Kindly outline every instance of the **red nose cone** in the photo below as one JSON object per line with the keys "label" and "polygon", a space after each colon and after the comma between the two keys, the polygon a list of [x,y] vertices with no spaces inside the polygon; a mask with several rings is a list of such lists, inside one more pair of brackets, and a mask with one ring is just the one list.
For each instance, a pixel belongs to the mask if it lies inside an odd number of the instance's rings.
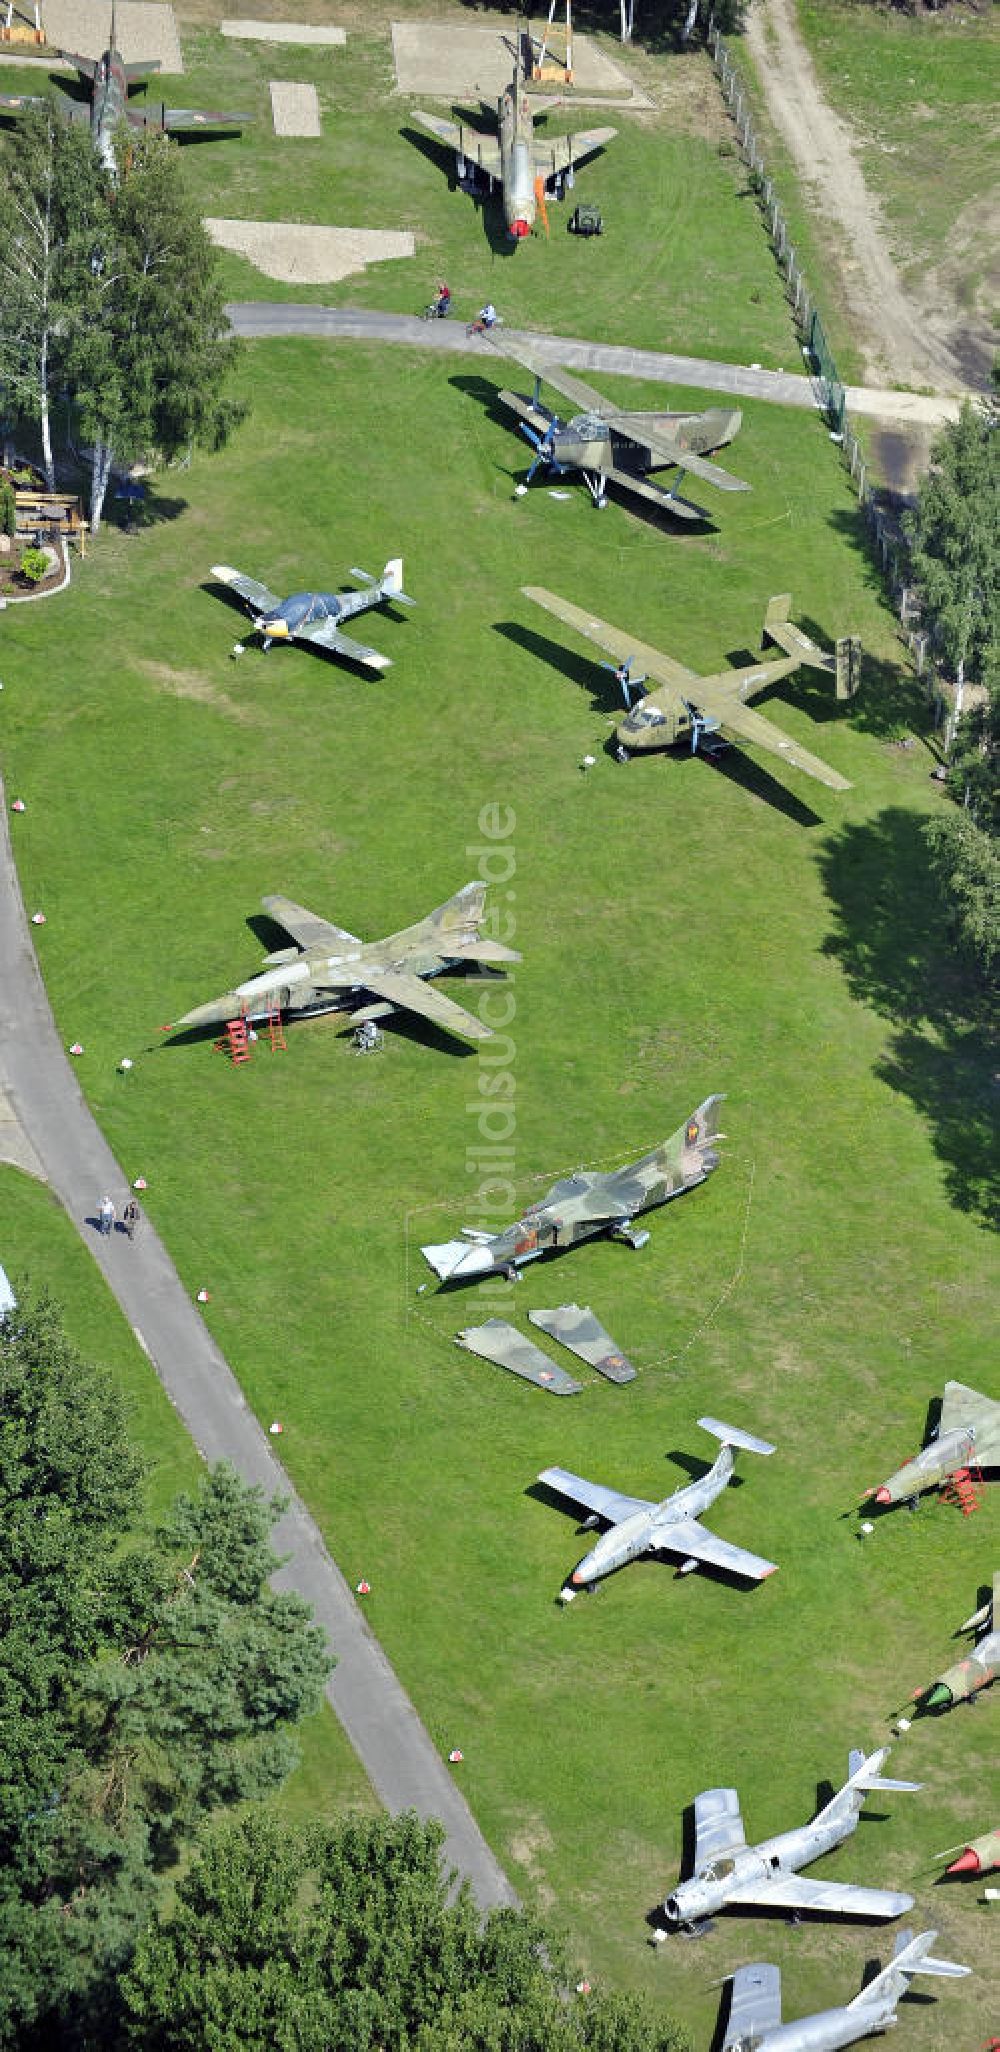
{"label": "red nose cone", "polygon": [[978,1873],[980,1869],[980,1862],[978,1853],[970,1848],[963,1853],[947,1870],[948,1874],[971,1873]]}
{"label": "red nose cone", "polygon": [[510,228],[510,234],[514,239],[519,240],[527,237],[530,233],[530,224],[526,221],[522,219],[515,219]]}
{"label": "red nose cone", "polygon": [[892,1499],[890,1490],[884,1486],[875,1491],[875,1503],[884,1505],[891,1503]]}

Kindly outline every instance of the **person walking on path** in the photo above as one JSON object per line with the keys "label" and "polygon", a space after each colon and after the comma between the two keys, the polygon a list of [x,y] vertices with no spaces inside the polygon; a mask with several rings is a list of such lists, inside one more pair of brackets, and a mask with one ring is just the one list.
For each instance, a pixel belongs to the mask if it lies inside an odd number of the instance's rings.
{"label": "person walking on path", "polygon": [[130,1241],[134,1239],[135,1231],[140,1219],[140,1210],[137,1202],[134,1197],[130,1197],[123,1208],[122,1217],[122,1222]]}
{"label": "person walking on path", "polygon": [[105,1195],[101,1202],[99,1211],[100,1229],[102,1236],[110,1236],[113,1230],[115,1219],[115,1206],[109,1195]]}

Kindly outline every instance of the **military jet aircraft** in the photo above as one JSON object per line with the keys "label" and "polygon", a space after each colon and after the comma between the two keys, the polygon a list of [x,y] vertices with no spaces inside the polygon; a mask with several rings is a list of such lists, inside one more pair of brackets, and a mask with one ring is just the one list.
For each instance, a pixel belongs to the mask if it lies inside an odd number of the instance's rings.
{"label": "military jet aircraft", "polygon": [[414,117],[429,133],[455,151],[458,180],[463,182],[471,170],[485,174],[491,189],[496,182],[501,184],[505,226],[515,245],[531,233],[537,212],[544,214],[545,188],[553,184],[558,197],[573,187],[575,166],[615,137],[617,130],[605,127],[547,139],[535,135],[532,110],[525,88],[524,39],[518,36],[516,44],[501,38],[514,57],[514,76],[497,103],[497,137],[493,137],[466,126],[414,109]]}
{"label": "military jet aircraft", "polygon": [[971,1467],[984,1468],[1000,1466],[1000,1403],[950,1379],[945,1386],[938,1426],[928,1445],[872,1493],[875,1503],[886,1507],[915,1499],[926,1490],[939,1486],[961,1469]]}
{"label": "military jet aircraft", "polygon": [[260,634],[265,652],[273,642],[297,640],[379,671],[391,667],[391,660],[373,648],[354,641],[341,631],[340,623],[385,601],[408,606],[417,603],[402,590],[402,558],[389,559],[379,580],[354,566],[349,573],[368,587],[361,591],[338,594],[311,592],[298,592],[283,600],[259,582],[226,565],[213,566],[211,576],[237,593],[255,615],[250,635],[234,645],[232,655],[242,654],[247,639]]}
{"label": "military jet aircraft", "polygon": [[726,2031],[719,2052],[833,2052],[893,2027],[897,2023],[896,2009],[914,1974],[961,1978],[971,1971],[968,1967],[934,1957],[931,1950],[938,1934],[932,1930],[915,1937],[906,1929],[897,1935],[892,1961],[845,2006],[817,2013],[787,2024],[781,2024],[781,1970],[765,1962],[738,1968],[731,1978],[731,1996]]}
{"label": "military jet aircraft", "polygon": [[[822,651],[790,619],[791,597],[787,594],[774,597],[768,603],[762,635],[786,651],[782,657],[703,677],[660,651],[541,587],[522,587],[523,594],[615,657],[615,675],[629,711],[616,728],[617,754],[625,762],[636,752],[658,751],[687,740],[695,753],[705,736],[723,730],[764,749],[837,791],[851,789],[849,781],[791,739],[745,702],[804,664],[833,677],[838,701],[852,697],[857,687],[860,654],[855,638],[838,639],[833,656]],[[657,687],[632,704],[637,688],[651,679]],[[633,676],[632,664],[642,665],[643,675]]]}
{"label": "military jet aircraft", "polygon": [[[537,453],[518,495],[529,485],[540,470],[551,478],[573,471],[581,472],[597,509],[606,507],[609,482],[678,519],[702,521],[707,517],[703,509],[678,495],[687,470],[723,492],[745,492],[751,487],[707,459],[707,454],[728,444],[739,431],[743,417],[738,409],[713,408],[699,413],[621,409],[560,366],[551,365],[528,346],[507,336],[492,345],[502,357],[513,359],[531,372],[536,382],[530,398],[504,388],[499,392],[500,401],[519,418],[520,429]],[[543,403],[540,390],[544,382],[568,398],[578,410],[567,422]],[[679,475],[669,490],[649,476],[650,472],[676,466]]]}
{"label": "military jet aircraft", "polygon": [[992,1593],[987,1602],[960,1627],[961,1632],[980,1633],[972,1651],[952,1666],[933,1683],[917,1693],[921,1710],[943,1709],[961,1701],[970,1701],[1000,1675],[1000,1573],[994,1577]]}
{"label": "military jet aircraft", "polygon": [[[960,1855],[947,1869],[949,1875],[984,1873],[1000,1865],[1000,1826],[978,1838],[967,1842]],[[946,1853],[938,1857],[947,1857]],[[958,1850],[953,1847],[949,1851]]]}
{"label": "military jet aircraft", "polygon": [[519,953],[480,934],[485,914],[486,884],[475,880],[417,924],[380,941],[368,943],[279,894],[261,900],[267,916],[293,936],[296,945],[265,956],[265,971],[177,1021],[175,1030],[221,1025],[240,1016],[249,1021],[264,1020],[277,1011],[292,1020],[333,1011],[348,1010],[355,1026],[405,1009],[468,1041],[492,1038],[492,1028],[424,981],[465,964],[496,965],[521,961]]}
{"label": "military jet aircraft", "polygon": [[[138,107],[129,102],[129,90],[160,69],[159,59],[126,64],[117,46],[116,12],[113,0],[109,46],[97,61],[74,53],[63,53],[92,91],[89,109],[61,92],[55,102],[58,113],[66,122],[89,122],[92,138],[101,159],[112,178],[118,173],[114,147],[115,133],[122,121],[136,131],[153,130],[170,133],[212,130],[236,132],[253,120],[252,114],[219,112],[212,110],[169,108],[161,103]],[[52,106],[50,96],[0,96],[0,116],[15,116],[29,108]]]}
{"label": "military jet aircraft", "polygon": [[639,1248],[648,1241],[648,1232],[634,1228],[635,1216],[700,1184],[717,1167],[720,1158],[712,1142],[723,1137],[718,1128],[720,1093],[707,1098],[670,1138],[635,1163],[606,1174],[581,1170],[555,1184],[541,1203],[530,1206],[519,1221],[495,1234],[465,1227],[463,1238],[421,1248],[427,1262],[443,1282],[464,1281],[499,1272],[513,1277],[518,1267],[548,1252],[571,1247],[584,1240],[606,1232]]}
{"label": "military jet aircraft", "polygon": [[700,1525],[699,1516],[728,1486],[734,1467],[734,1446],[769,1456],[775,1449],[773,1444],[707,1416],[697,1422],[723,1443],[714,1465],[701,1477],[658,1503],[627,1496],[555,1466],[540,1472],[537,1480],[556,1493],[588,1508],[588,1528],[605,1522],[611,1526],[573,1571],[570,1580],[572,1590],[587,1587],[645,1553],[667,1552],[682,1555],[681,1575],[704,1563],[757,1582],[776,1572],[776,1564],[718,1538]]}
{"label": "military jet aircraft", "polygon": [[681,1883],[662,1905],[670,1925],[694,1927],[725,1906],[785,1909],[796,1915],[804,1911],[875,1918],[893,1918],[912,1908],[913,1898],[909,1894],[801,1878],[798,1872],[856,1831],[865,1795],[871,1791],[915,1792],[921,1784],[883,1778],[882,1771],[890,1749],[884,1747],[866,1758],[859,1750],[849,1754],[849,1779],[812,1822],[748,1848],[735,1788],[717,1788],[702,1793],[695,1799],[695,1844],[693,1877]]}

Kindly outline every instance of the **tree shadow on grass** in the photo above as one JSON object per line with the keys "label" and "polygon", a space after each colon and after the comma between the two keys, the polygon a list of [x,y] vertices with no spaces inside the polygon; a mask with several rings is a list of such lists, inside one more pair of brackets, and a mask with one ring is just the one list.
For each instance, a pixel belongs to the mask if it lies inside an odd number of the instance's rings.
{"label": "tree shadow on grass", "polygon": [[928,1122],[951,1202],[985,1228],[1000,1226],[1000,1152],[995,1135],[998,1105],[996,1032],[981,991],[960,960],[950,936],[949,907],[929,868],[921,815],[889,807],[871,821],[843,827],[827,844],[820,858],[821,873],[837,922],[823,949],[840,962],[853,996],[888,1020],[894,1029],[885,1053],[874,1066],[879,1079],[912,1102]]}

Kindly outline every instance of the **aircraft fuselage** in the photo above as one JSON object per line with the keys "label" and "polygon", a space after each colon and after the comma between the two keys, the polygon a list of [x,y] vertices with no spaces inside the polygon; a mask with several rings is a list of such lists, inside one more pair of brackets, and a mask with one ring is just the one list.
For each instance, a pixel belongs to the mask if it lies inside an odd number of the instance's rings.
{"label": "aircraft fuselage", "polygon": [[887,1998],[861,2008],[840,2007],[781,2025],[761,2035],[754,2034],[733,2043],[729,2052],[838,2052],[868,2036],[891,2029],[897,2021],[895,2000]]}
{"label": "aircraft fuselage", "polygon": [[844,1803],[834,1811],[822,1812],[813,1822],[711,1862],[703,1875],[681,1883],[663,1905],[667,1917],[675,1924],[692,1924],[712,1915],[745,1886],[759,1887],[778,1874],[797,1872],[843,1841],[858,1828],[860,1802]]}

